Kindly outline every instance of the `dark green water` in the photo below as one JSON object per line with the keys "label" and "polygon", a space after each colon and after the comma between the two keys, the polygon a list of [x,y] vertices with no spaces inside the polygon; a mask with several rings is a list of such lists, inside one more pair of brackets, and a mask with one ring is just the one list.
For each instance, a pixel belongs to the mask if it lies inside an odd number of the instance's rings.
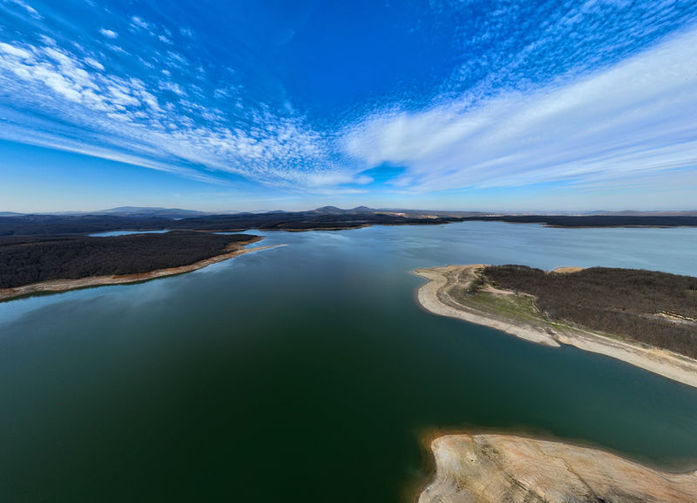
{"label": "dark green water", "polygon": [[547,268],[565,265],[631,266],[697,275],[697,229],[550,229],[538,226],[472,222],[441,227],[380,227],[338,232],[270,233],[262,244],[289,243],[287,247],[247,255],[186,275],[135,285],[91,289],[0,303],[0,501],[120,501],[371,502],[409,501],[408,488],[425,480],[428,458],[418,439],[427,429],[479,428],[533,432],[600,445],[645,461],[677,467],[697,461],[697,391],[618,362],[570,348],[554,349],[530,344],[499,332],[422,312],[414,301],[414,290],[423,282],[408,272],[413,268],[458,263],[522,263]]}

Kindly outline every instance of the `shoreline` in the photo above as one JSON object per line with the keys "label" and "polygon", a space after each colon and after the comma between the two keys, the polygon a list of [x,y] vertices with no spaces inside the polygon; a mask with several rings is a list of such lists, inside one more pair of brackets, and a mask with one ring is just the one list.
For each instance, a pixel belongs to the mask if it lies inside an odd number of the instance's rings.
{"label": "shoreline", "polygon": [[60,293],[72,290],[95,287],[143,282],[190,272],[248,253],[284,246],[286,244],[281,244],[248,248],[243,247],[263,239],[259,237],[240,246],[233,245],[224,253],[207,258],[191,264],[139,273],[120,275],[93,276],[75,279],[60,279],[3,289],[0,289],[0,302],[8,301],[43,293]]}
{"label": "shoreline", "polygon": [[[553,327],[545,320],[539,318],[522,321],[509,318],[459,303],[448,294],[449,288],[455,284],[465,287],[470,283],[458,283],[463,276],[470,282],[475,279],[475,273],[486,265],[480,264],[461,266],[450,266],[420,269],[415,270],[414,274],[429,280],[417,290],[417,302],[426,310],[432,313],[462,320],[496,329],[528,341],[553,347],[559,347],[563,344],[616,359],[689,386],[697,387],[697,361],[667,350],[635,344],[580,328],[557,324]],[[500,295],[516,295],[512,291],[499,290]]]}
{"label": "shoreline", "polygon": [[418,503],[466,503],[505,501],[513,503],[535,501],[558,503],[569,501],[614,501],[618,502],[659,501],[666,503],[688,503],[697,500],[697,473],[692,470],[680,473],[669,472],[647,466],[604,450],[553,440],[547,440],[509,434],[461,432],[439,436],[430,440],[430,448],[435,464],[435,472],[419,494]]}

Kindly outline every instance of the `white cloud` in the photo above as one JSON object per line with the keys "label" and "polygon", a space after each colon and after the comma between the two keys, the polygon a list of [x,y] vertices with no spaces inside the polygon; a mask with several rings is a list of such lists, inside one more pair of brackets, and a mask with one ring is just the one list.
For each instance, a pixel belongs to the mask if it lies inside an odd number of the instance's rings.
{"label": "white cloud", "polygon": [[32,54],[24,49],[2,42],[0,42],[0,51],[8,55],[14,56],[21,59],[26,60],[31,58]]}
{"label": "white cloud", "polygon": [[165,81],[160,84],[160,89],[161,89],[173,92],[179,96],[183,96],[186,94],[185,93],[179,84],[169,81]]}
{"label": "white cloud", "polygon": [[128,55],[129,53],[121,47],[117,45],[113,44],[109,44],[108,47],[108,48],[117,53],[122,54]]}
{"label": "white cloud", "polygon": [[[175,52],[157,42],[158,37],[170,38],[172,34],[136,15],[130,19],[130,35],[145,40],[143,47],[127,46],[134,56],[114,58],[116,32],[102,27],[100,49],[64,45],[46,36],[37,43],[0,42],[0,137],[75,151],[208,180],[234,173],[265,184],[323,193],[360,190],[343,184],[368,184],[371,180],[359,172],[386,162],[407,168],[392,182],[405,192],[492,186],[512,186],[559,181],[596,186],[658,179],[662,173],[697,167],[697,135],[693,126],[697,108],[697,73],[692,68],[697,58],[697,31],[690,32],[609,68],[579,77],[580,72],[566,74],[566,82],[533,87],[532,80],[524,89],[492,91],[498,87],[481,82],[466,95],[447,86],[456,75],[442,86],[448,93],[428,107],[416,110],[398,106],[357,117],[338,130],[324,122],[325,131],[313,127],[288,101],[286,106],[263,105],[243,71],[227,72],[222,80],[207,79],[200,55],[186,43]],[[522,56],[511,49],[506,72],[535,53],[526,47]],[[180,29],[182,36],[192,37],[190,30]]]}
{"label": "white cloud", "polygon": [[104,67],[100,62],[93,58],[89,57],[88,57],[84,60],[87,65],[97,70],[104,71]]}
{"label": "white cloud", "polygon": [[138,16],[132,16],[131,19],[131,24],[133,27],[142,29],[146,30],[150,30],[151,28],[149,23],[148,23],[140,17]]}
{"label": "white cloud", "polygon": [[595,180],[626,179],[667,170],[697,167],[697,131],[694,126],[697,115],[697,72],[693,69],[697,56],[697,31],[691,31],[605,70],[565,84],[549,86],[527,93],[509,91],[473,104],[467,97],[445,101],[421,111],[388,111],[374,114],[347,129],[342,140],[342,151],[369,167],[388,162],[406,167],[408,171],[395,183],[422,191],[479,186],[512,186],[565,180],[584,184]]}
{"label": "white cloud", "polygon": [[22,0],[11,0],[11,2],[25,10],[29,14],[36,19],[41,19],[41,16],[38,11],[26,2]]}
{"label": "white cloud", "polygon": [[101,28],[99,31],[103,36],[110,39],[114,39],[118,38],[118,33],[112,30],[104,28]]}
{"label": "white cloud", "polygon": [[173,51],[167,51],[168,60],[168,64],[173,67],[178,67],[183,66],[188,64],[188,61],[180,54]]}
{"label": "white cloud", "polygon": [[[155,169],[176,172],[191,178],[209,181],[221,180],[221,173],[235,173],[263,183],[298,188],[310,186],[319,187],[351,180],[351,176],[345,173],[327,159],[329,149],[323,136],[309,128],[298,118],[277,116],[267,111],[245,108],[246,127],[231,127],[221,111],[184,98],[185,92],[179,84],[171,81],[158,82],[154,88],[141,80],[106,73],[102,64],[90,58],[81,58],[54,45],[41,46],[0,43],[0,86],[13,99],[11,107],[5,107],[0,100],[1,138],[78,152]],[[165,89],[177,95],[177,101],[162,102],[159,89]]]}

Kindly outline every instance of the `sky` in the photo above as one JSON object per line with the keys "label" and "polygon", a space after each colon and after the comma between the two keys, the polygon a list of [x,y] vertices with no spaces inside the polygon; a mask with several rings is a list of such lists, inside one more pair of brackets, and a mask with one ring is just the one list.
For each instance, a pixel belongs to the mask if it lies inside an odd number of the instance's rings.
{"label": "sky", "polygon": [[565,211],[639,209],[697,209],[697,1],[648,0],[322,1],[98,0],[0,0],[0,210],[21,212],[93,210],[125,205],[178,207],[212,211],[305,209],[323,205],[503,211]]}

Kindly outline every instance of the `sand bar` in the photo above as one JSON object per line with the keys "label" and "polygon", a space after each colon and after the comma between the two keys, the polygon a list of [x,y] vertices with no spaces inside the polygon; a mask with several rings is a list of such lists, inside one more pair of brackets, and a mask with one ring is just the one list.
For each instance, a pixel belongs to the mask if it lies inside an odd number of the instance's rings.
{"label": "sand bar", "polygon": [[[553,324],[542,318],[513,319],[499,313],[479,309],[465,304],[453,295],[453,288],[467,288],[485,266],[481,264],[473,265],[449,266],[415,270],[415,274],[430,280],[417,291],[417,299],[421,306],[432,313],[464,320],[468,322],[488,326],[532,342],[557,347],[561,344],[571,345],[584,350],[609,356],[690,386],[697,387],[697,360],[692,359],[667,350],[631,343],[587,330],[558,323]],[[486,291],[500,295],[517,295],[510,291],[493,289],[487,284]]]}

